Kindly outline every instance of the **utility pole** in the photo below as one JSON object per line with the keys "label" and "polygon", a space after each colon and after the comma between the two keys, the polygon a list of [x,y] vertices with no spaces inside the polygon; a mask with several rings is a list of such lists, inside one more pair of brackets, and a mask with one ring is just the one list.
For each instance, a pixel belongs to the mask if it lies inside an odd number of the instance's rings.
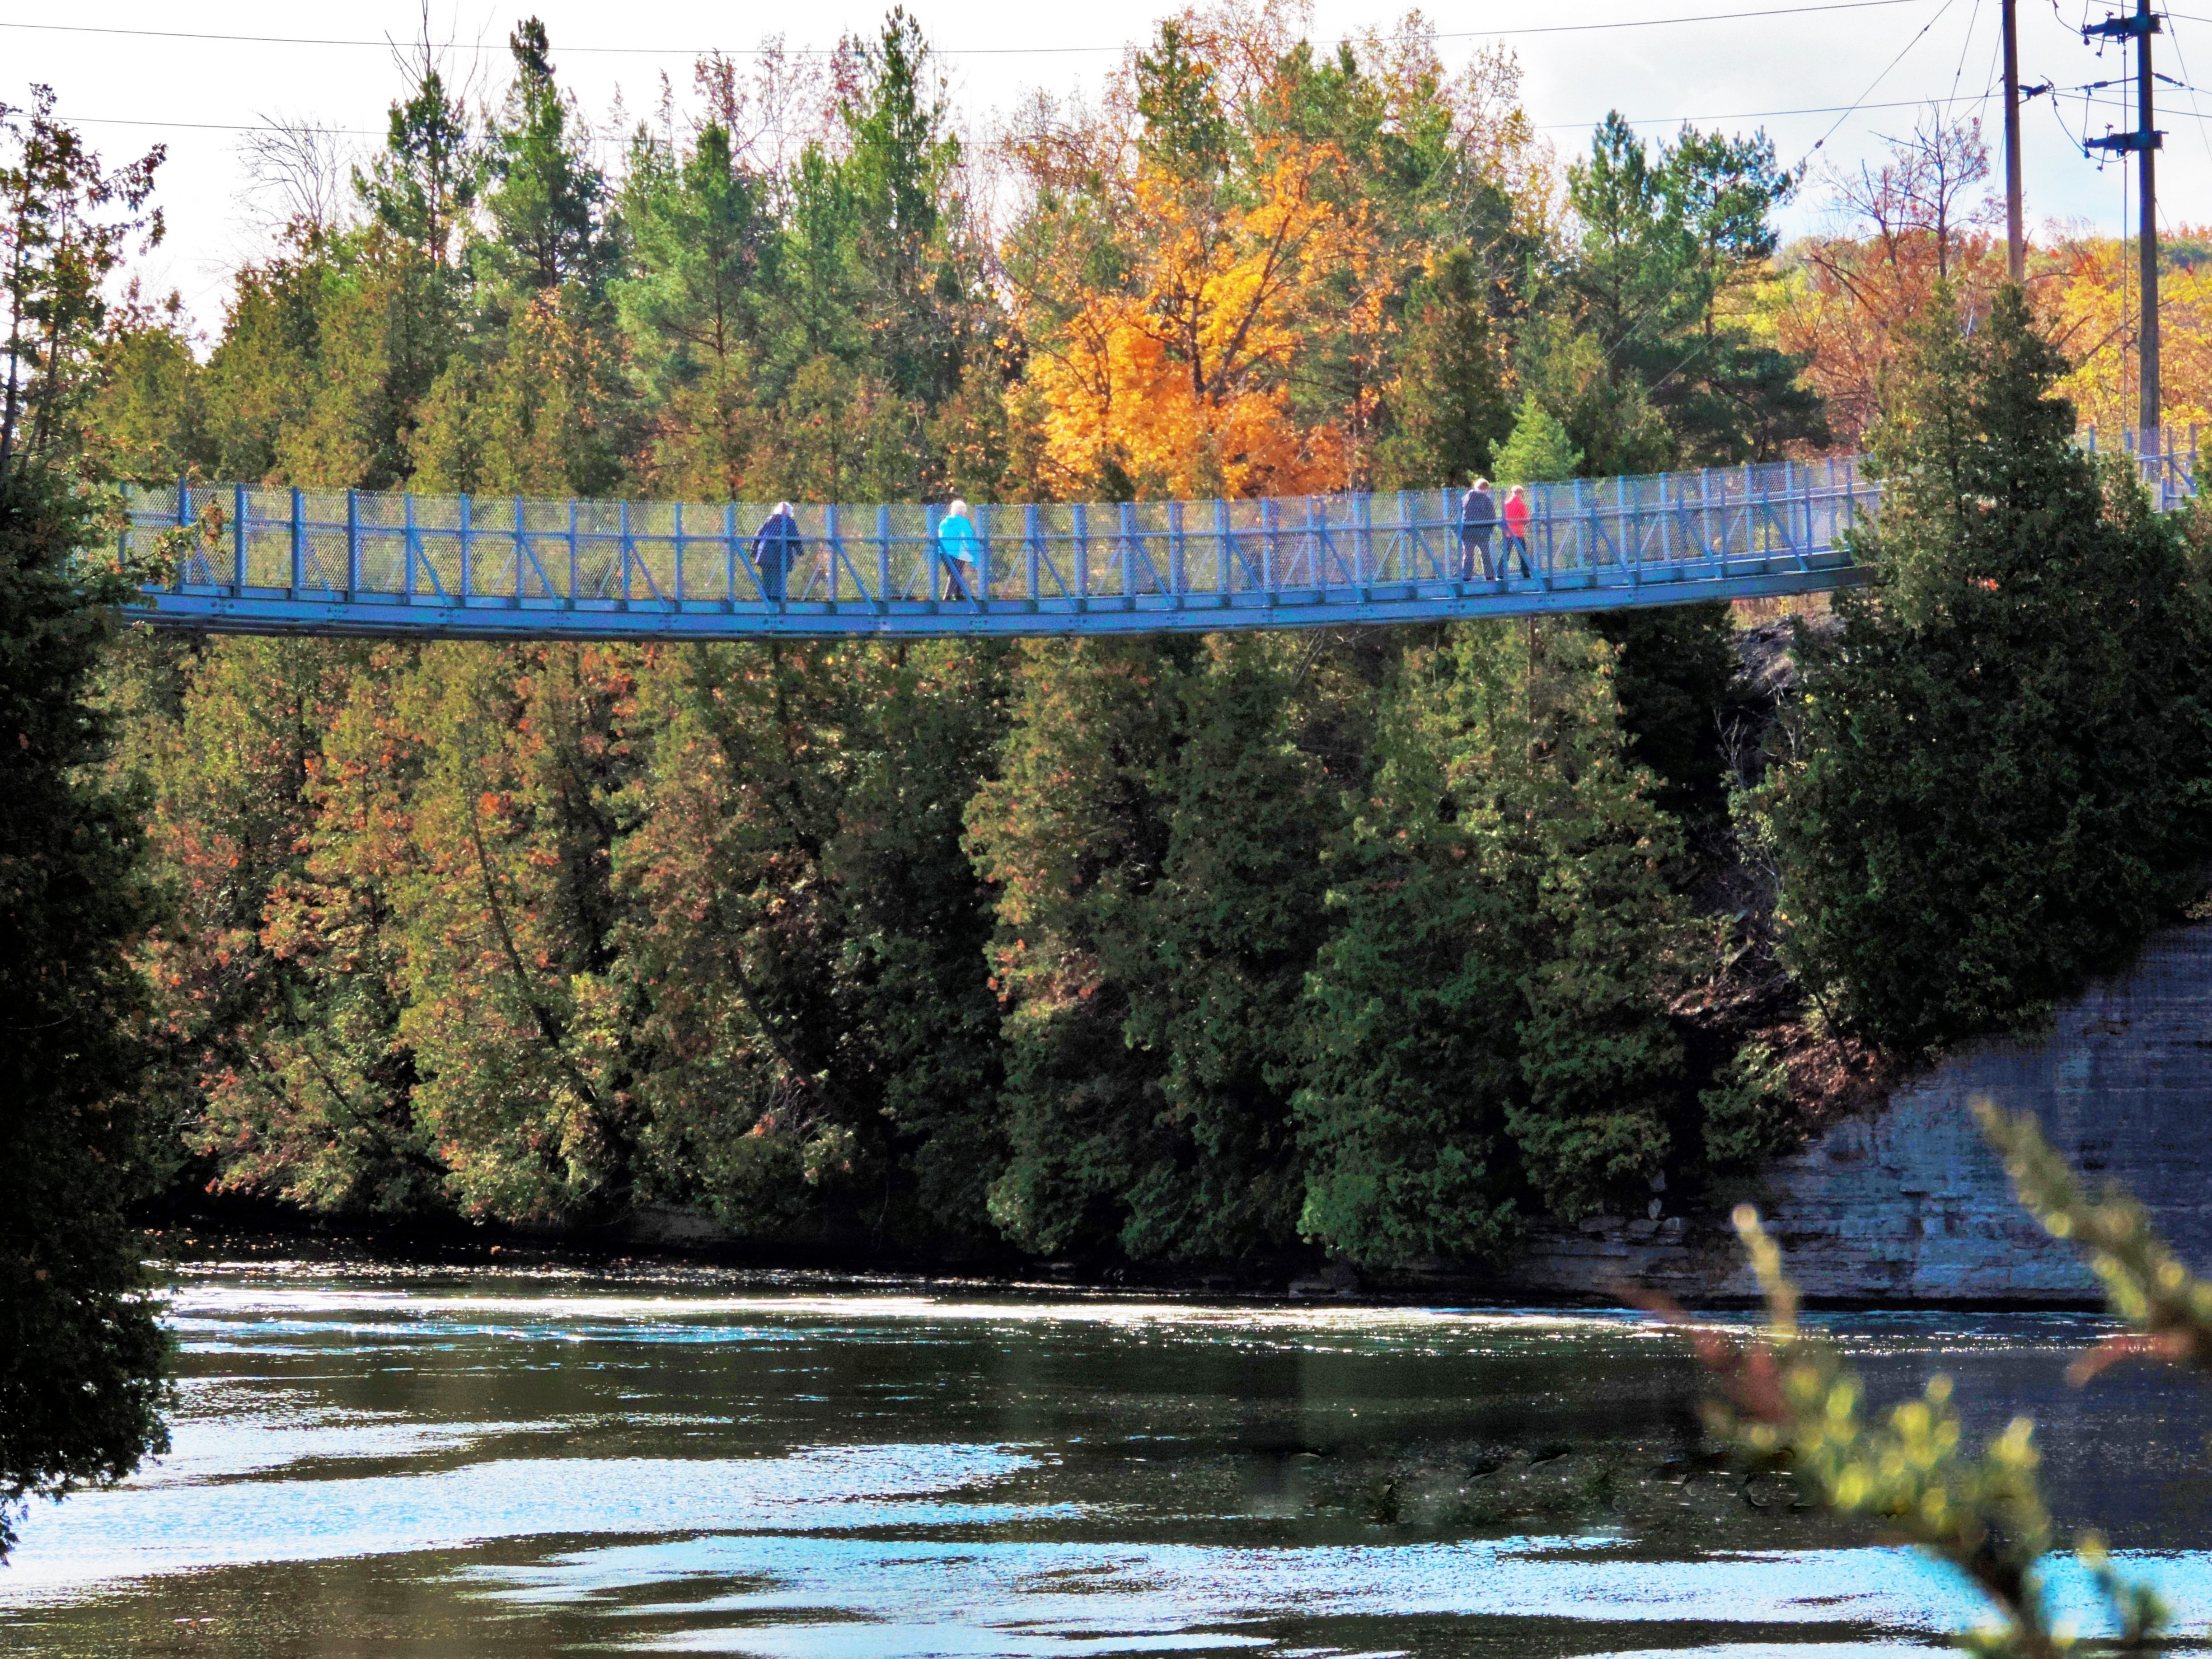
{"label": "utility pole", "polygon": [[2025,246],[2017,26],[2018,0],[2002,0],[2002,61],[2005,104],[2003,132],[2007,213],[2007,256],[2008,279],[2017,286],[2025,281]]}
{"label": "utility pole", "polygon": [[2136,40],[2138,123],[2136,131],[2088,140],[2087,148],[2123,154],[2132,151],[2139,156],[2141,322],[2139,337],[2140,426],[2145,443],[2157,444],[2162,422],[2162,402],[2160,394],[2157,221],[2154,177],[2154,152],[2161,147],[2163,135],[2154,127],[2154,85],[2152,36],[2161,31],[2161,20],[2150,10],[2151,0],[2137,0],[2134,15],[2111,18],[2084,29],[2084,37]]}

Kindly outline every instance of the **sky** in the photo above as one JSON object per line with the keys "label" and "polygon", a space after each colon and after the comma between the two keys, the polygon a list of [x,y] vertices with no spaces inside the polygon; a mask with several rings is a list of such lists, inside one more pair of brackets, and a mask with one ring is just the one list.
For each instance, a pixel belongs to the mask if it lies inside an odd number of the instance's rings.
{"label": "sky", "polygon": [[[1784,161],[1855,168],[1936,104],[1982,112],[1993,144],[1999,131],[1997,0],[1553,0],[1552,5],[1435,0],[1425,8],[1448,64],[1496,41],[1519,55],[1528,116],[1566,155],[1586,147],[1591,125],[1617,108],[1653,137],[1669,136],[1684,118],[1735,132],[1765,129]],[[20,102],[33,82],[53,86],[60,109],[112,163],[165,143],[159,194],[171,231],[141,268],[149,291],[178,290],[203,328],[218,327],[231,270],[263,247],[240,153],[243,131],[268,119],[313,118],[373,148],[399,81],[388,41],[411,42],[422,30],[421,4],[357,0],[343,6],[216,0],[87,0],[60,12],[0,0],[0,101]],[[618,96],[633,113],[654,106],[664,70],[683,94],[694,57],[711,47],[739,56],[776,33],[793,49],[828,49],[846,32],[873,33],[887,0],[814,0],[805,7],[672,0],[536,0],[562,77],[602,121]],[[907,0],[941,56],[952,98],[975,131],[1040,88],[1061,94],[1098,87],[1128,42],[1146,37],[1167,5],[1045,5],[997,0]],[[2079,29],[2108,13],[2096,0],[2021,0],[2022,82],[2062,88],[2026,106],[2023,149],[2029,220],[2115,231],[2124,220],[2124,167],[2085,159],[2077,138],[2133,125],[2129,88],[2070,91],[2129,72],[2118,48],[2085,46]],[[2185,0],[2203,15],[2167,14],[2156,68],[2187,88],[2159,85],[2160,217],[2167,227],[2212,222],[2212,0]],[[431,33],[457,41],[450,65],[495,92],[506,76],[505,34],[529,0],[431,0]],[[1403,15],[1404,0],[1314,0],[1313,37],[1328,41]],[[1827,210],[1818,173],[1784,216],[1790,234],[1816,228]]]}

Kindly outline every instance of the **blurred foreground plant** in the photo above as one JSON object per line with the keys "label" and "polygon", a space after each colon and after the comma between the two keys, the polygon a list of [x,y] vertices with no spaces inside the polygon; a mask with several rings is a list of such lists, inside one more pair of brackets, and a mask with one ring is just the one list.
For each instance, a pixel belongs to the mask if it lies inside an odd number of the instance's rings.
{"label": "blurred foreground plant", "polygon": [[[1975,1452],[1966,1449],[1950,1378],[1937,1374],[1922,1394],[1875,1417],[1866,1409],[1864,1387],[1832,1342],[1800,1327],[1798,1290],[1784,1273],[1780,1250],[1749,1204],[1733,1215],[1765,1300],[1767,1320],[1747,1342],[1712,1327],[1692,1325],[1676,1309],[1655,1309],[1683,1328],[1720,1388],[1705,1408],[1709,1428],[1747,1460],[1751,1471],[1785,1468],[1794,1472],[1807,1496],[1834,1513],[1872,1517],[1889,1539],[1914,1544],[1960,1571],[1990,1600],[2002,1623],[1960,1639],[1968,1650],[2008,1659],[2046,1659],[2076,1650],[2072,1632],[2053,1623],[2045,1601],[2043,1566],[2055,1538],[2039,1490],[2032,1421],[2020,1416]],[[2027,1198],[2029,1182],[2051,1207],[2028,1200],[2058,1237],[2087,1236],[2093,1224],[2120,1267],[2097,1269],[2110,1286],[2141,1276],[2172,1294],[2197,1297],[2192,1310],[2212,1303],[2212,1292],[2172,1281],[2172,1261],[2142,1224],[2141,1211],[2121,1198],[2087,1206],[2030,1120],[2009,1120],[1977,1107]],[[2121,1650],[2142,1647],[2163,1630],[2168,1613],[2152,1591],[2120,1577],[2096,1534],[2084,1534],[2073,1553],[2112,1609]]]}
{"label": "blurred foreground plant", "polygon": [[1723,1383],[1722,1395],[1707,1403],[1708,1425],[1758,1466],[1785,1465],[1796,1472],[1808,1495],[1837,1513],[1868,1516],[1962,1571],[1990,1600],[2005,1621],[2002,1633],[1976,1639],[1979,1651],[2039,1659],[2064,1651],[2063,1640],[2049,1627],[2038,1565],[2051,1546],[2051,1526],[2038,1487],[2032,1423],[2017,1418],[1974,1455],[1965,1449],[1949,1377],[1934,1376],[1921,1398],[1903,1402],[1875,1419],[1866,1411],[1863,1386],[1831,1341],[1800,1328],[1798,1289],[1784,1274],[1780,1251],[1753,1207],[1745,1204],[1733,1217],[1766,1301],[1767,1322],[1750,1343],[1739,1346],[1715,1331],[1698,1334],[1700,1356]]}
{"label": "blurred foreground plant", "polygon": [[2188,1364],[2201,1370],[2212,1370],[2212,1287],[2191,1273],[2154,1232],[2142,1206],[2112,1182],[2097,1200],[2089,1199],[2070,1167],[2047,1141],[2032,1115],[2010,1115],[1984,1097],[1971,1103],[1985,1135],[2002,1156],[2019,1200],[2056,1239],[2072,1243],[2102,1283],[2111,1309],[2134,1329],[2107,1340],[2070,1367],[2069,1378],[2079,1385],[2121,1359],[2143,1358]]}

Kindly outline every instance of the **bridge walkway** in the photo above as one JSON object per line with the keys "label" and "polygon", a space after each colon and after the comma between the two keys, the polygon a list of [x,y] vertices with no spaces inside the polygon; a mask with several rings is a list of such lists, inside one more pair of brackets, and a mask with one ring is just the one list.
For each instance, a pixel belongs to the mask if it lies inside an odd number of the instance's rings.
{"label": "bridge walkway", "polygon": [[[798,552],[779,594],[755,563],[752,543],[768,505],[574,501],[179,484],[127,489],[125,551],[171,562],[173,578],[149,588],[133,614],[160,626],[257,634],[651,640],[822,636],[1073,635],[1389,623],[1591,611],[1829,591],[1863,580],[1844,538],[1879,508],[1879,490],[1855,458],[1531,485],[1525,562],[1492,536],[1493,575],[1463,556],[1456,490],[1433,490],[1193,502],[980,505],[971,510],[977,556],[962,577],[941,552],[942,505],[798,506]],[[2142,462],[2164,506],[2195,491],[2195,434],[2161,444]]]}

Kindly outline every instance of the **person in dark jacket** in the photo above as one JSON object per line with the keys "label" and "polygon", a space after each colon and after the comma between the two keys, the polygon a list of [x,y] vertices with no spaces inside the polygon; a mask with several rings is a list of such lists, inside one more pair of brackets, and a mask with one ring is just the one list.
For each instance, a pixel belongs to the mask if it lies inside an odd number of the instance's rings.
{"label": "person in dark jacket", "polygon": [[769,602],[784,601],[788,572],[798,559],[801,545],[799,532],[790,501],[778,501],[772,514],[759,526],[751,548],[764,596]]}
{"label": "person in dark jacket", "polygon": [[1491,539],[1498,520],[1497,507],[1487,479],[1477,476],[1461,500],[1459,527],[1461,557],[1458,574],[1461,580],[1474,580],[1479,553],[1482,580],[1493,579]]}

